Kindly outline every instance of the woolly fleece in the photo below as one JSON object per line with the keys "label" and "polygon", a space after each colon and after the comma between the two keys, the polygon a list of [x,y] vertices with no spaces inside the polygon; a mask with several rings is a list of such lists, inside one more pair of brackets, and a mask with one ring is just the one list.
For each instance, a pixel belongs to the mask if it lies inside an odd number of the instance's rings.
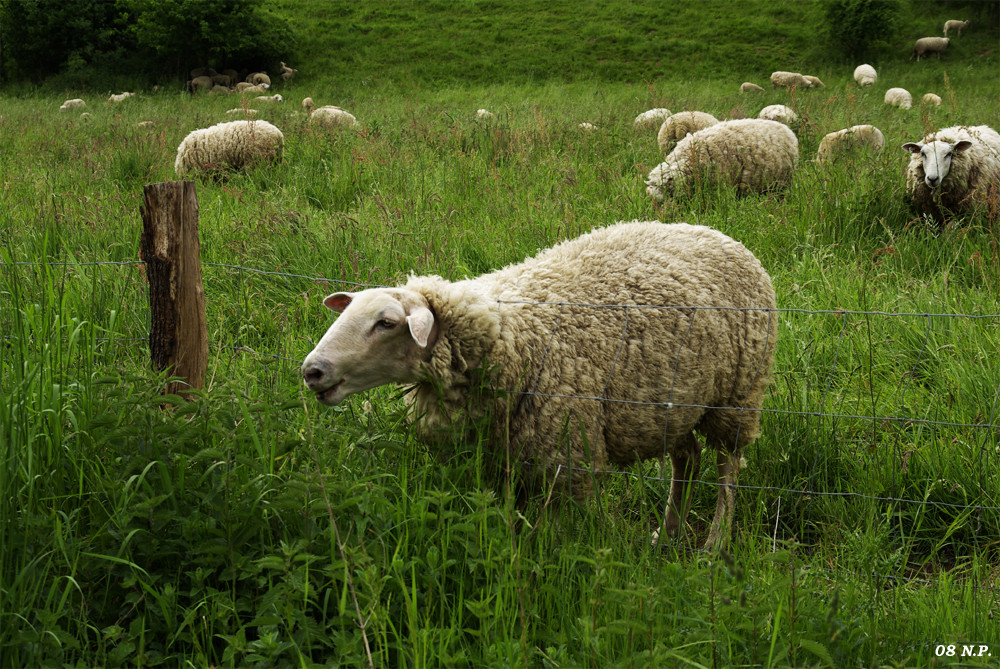
{"label": "woolly fleece", "polygon": [[875,126],[863,124],[829,133],[822,138],[817,153],[817,162],[826,163],[860,150],[867,150],[873,153],[879,152],[884,146],[885,141],[883,133]]}
{"label": "woolly fleece", "polygon": [[193,131],[187,135],[178,148],[174,171],[179,177],[208,167],[213,168],[225,166],[237,169],[242,169],[251,165],[280,160],[283,150],[283,134],[277,127],[263,120],[236,120]]}
{"label": "woolly fleece", "polygon": [[877,79],[877,72],[870,64],[863,64],[856,67],[853,75],[855,80],[859,86],[866,87],[875,83]]}
{"label": "woolly fleece", "polygon": [[798,143],[794,133],[782,122],[760,119],[740,119],[721,122],[683,138],[661,164],[651,171],[646,181],[648,194],[657,200],[663,200],[666,195],[683,190],[699,176],[710,181],[723,178],[742,193],[784,188],[790,184],[798,159]]}
{"label": "woolly fleece", "polygon": [[[721,475],[734,484],[741,451],[759,436],[762,401],[771,376],[777,331],[774,293],[769,275],[748,249],[720,232],[703,226],[638,221],[611,225],[557,245],[525,261],[474,279],[451,282],[436,276],[412,276],[401,289],[373,289],[398,296],[403,302],[425,302],[440,328],[428,354],[415,364],[414,377],[421,380],[405,395],[411,418],[425,441],[452,440],[485,416],[497,465],[510,461],[535,463],[523,469],[525,483],[552,484],[558,465],[604,468],[670,455],[675,479],[696,476],[701,447],[692,432],[698,430],[719,453]],[[708,546],[720,546],[727,538],[734,500],[731,487],[722,484]],[[306,359],[304,371],[309,383],[308,365],[332,355],[356,361],[359,353],[341,351],[341,341],[328,341],[329,333]],[[570,484],[577,497],[590,491],[591,473],[563,469],[557,481]],[[668,511],[667,529],[674,533],[684,518]],[[675,509],[684,504],[680,485],[670,490]],[[337,368],[330,376],[340,378],[349,372]],[[339,318],[354,318],[349,306]]]}
{"label": "woolly fleece", "polygon": [[688,135],[718,123],[718,119],[712,115],[701,111],[686,111],[675,114],[663,122],[657,134],[657,142],[661,151],[666,152],[678,141]]}
{"label": "woolly fleece", "polygon": [[884,103],[891,105],[896,106],[902,109],[910,109],[912,105],[912,96],[906,89],[895,87],[887,90],[884,96]]}

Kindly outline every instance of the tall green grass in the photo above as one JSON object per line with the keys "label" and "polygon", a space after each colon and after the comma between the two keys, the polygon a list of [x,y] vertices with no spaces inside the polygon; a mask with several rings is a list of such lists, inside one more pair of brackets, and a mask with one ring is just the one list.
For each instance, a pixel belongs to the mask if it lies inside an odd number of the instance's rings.
{"label": "tall green grass", "polygon": [[[193,402],[159,395],[168,379],[148,369],[146,286],[138,251],[142,184],[173,178],[174,150],[189,130],[225,120],[238,100],[149,92],[111,109],[92,102],[90,119],[59,113],[57,96],[30,94],[0,100],[0,666],[330,666],[530,666],[950,666],[935,650],[943,644],[995,644],[1000,492],[997,461],[1000,369],[995,353],[1000,300],[997,209],[978,208],[940,232],[914,215],[903,198],[904,142],[954,122],[1000,126],[993,54],[981,60],[883,64],[876,89],[857,90],[847,68],[818,72],[828,88],[790,96],[778,90],[750,98],[735,91],[743,76],[668,78],[641,85],[587,81],[438,86],[419,81],[350,85],[316,81],[318,103],[340,103],[362,120],[360,132],[320,131],[310,126],[293,100],[260,111],[286,133],[285,159],[275,166],[197,182],[211,354],[205,390]],[[459,279],[503,266],[593,227],[630,219],[681,220],[713,226],[747,244],[770,270],[782,308],[776,370],[761,437],[747,452],[730,555],[713,556],[688,549],[706,531],[717,490],[709,483],[697,485],[687,542],[652,551],[647,539],[662,515],[669,471],[653,461],[605,478],[598,497],[584,505],[533,499],[523,506],[484,469],[483,442],[430,450],[407,428],[397,390],[384,387],[326,409],[303,392],[297,366],[330,321],[321,297],[354,284],[393,284],[414,271]],[[642,180],[661,159],[653,133],[633,130],[633,116],[653,106],[702,109],[723,117],[754,116],[764,105],[781,102],[799,111],[802,162],[788,193],[742,197],[718,187],[658,207],[645,196]],[[809,160],[824,133],[864,121],[882,128],[888,143],[882,154],[824,169]],[[946,101],[940,109],[895,110],[881,103],[889,85],[939,92]],[[473,118],[480,106],[495,111],[488,123]],[[996,660],[961,658],[974,667]],[[699,479],[716,480],[707,463]]]}

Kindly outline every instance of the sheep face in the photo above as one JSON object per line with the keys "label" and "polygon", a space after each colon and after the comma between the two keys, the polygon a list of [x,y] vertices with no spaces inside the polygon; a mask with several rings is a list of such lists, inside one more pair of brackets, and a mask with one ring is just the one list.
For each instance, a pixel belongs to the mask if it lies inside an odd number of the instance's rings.
{"label": "sheep face", "polygon": [[389,383],[410,383],[419,381],[419,364],[428,358],[437,334],[435,318],[424,298],[416,292],[400,289],[373,289],[354,293],[340,292],[325,297],[324,304],[330,309],[341,314],[304,361],[302,371],[305,385],[315,393],[319,402],[331,406],[339,403],[349,395]]}
{"label": "sheep face", "polygon": [[921,157],[921,165],[924,174],[923,180],[930,189],[939,188],[949,173],[954,155],[965,151],[972,146],[972,142],[965,140],[954,143],[938,140],[925,143],[904,143],[903,148],[913,154],[919,153]]}

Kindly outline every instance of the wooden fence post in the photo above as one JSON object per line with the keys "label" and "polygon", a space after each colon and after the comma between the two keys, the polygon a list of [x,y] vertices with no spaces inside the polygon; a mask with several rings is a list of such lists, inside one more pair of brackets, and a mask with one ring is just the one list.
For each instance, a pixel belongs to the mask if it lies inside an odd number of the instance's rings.
{"label": "wooden fence post", "polygon": [[140,239],[140,253],[146,264],[151,316],[149,342],[153,368],[159,370],[170,370],[170,374],[185,380],[169,384],[164,393],[186,395],[185,390],[203,388],[208,357],[207,321],[205,313],[205,299],[201,273],[198,228],[198,204],[194,181],[174,181],[146,185],[143,189],[144,203],[142,208],[143,230]]}

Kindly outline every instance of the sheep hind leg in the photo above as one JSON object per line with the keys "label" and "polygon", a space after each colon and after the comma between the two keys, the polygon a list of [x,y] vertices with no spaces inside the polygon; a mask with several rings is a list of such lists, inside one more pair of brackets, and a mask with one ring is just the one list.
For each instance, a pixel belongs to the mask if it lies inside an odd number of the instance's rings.
{"label": "sheep hind leg", "polygon": [[701,448],[694,434],[690,432],[670,453],[672,476],[668,505],[665,510],[662,532],[658,531],[653,533],[653,543],[657,544],[662,533],[672,537],[678,536],[683,526],[691,505],[693,490],[691,483],[699,473]]}
{"label": "sheep hind leg", "polygon": [[719,492],[716,509],[711,528],[705,544],[706,549],[714,551],[725,548],[731,535],[735,504],[736,482],[739,470],[741,455],[741,449],[731,450],[722,444],[712,444],[716,447],[719,485]]}

